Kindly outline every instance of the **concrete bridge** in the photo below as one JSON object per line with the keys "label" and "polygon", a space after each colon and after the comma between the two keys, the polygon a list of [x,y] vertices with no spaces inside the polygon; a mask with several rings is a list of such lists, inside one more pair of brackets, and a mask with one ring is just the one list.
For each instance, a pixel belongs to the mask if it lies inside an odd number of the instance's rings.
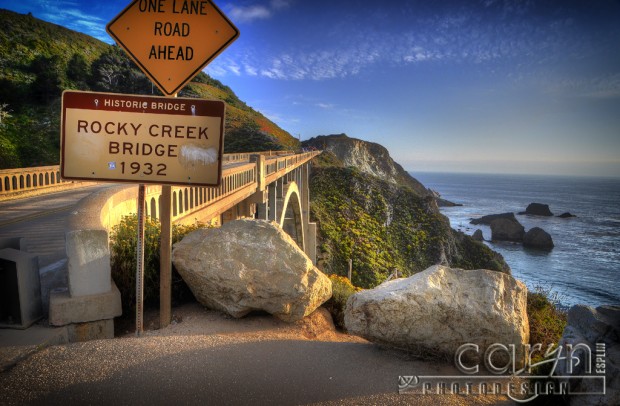
{"label": "concrete bridge", "polygon": [[[64,242],[66,259],[45,265],[46,277],[42,277],[36,253],[28,252],[28,242],[16,234],[0,239],[0,296],[5,297],[0,303],[0,327],[26,327],[45,314],[49,314],[50,325],[69,326],[69,335],[72,340],[113,337],[113,318],[121,315],[120,294],[111,278],[108,239],[109,232],[126,215],[137,212],[138,185],[112,185],[100,189],[84,198],[69,212],[65,213]],[[268,152],[264,153],[226,154],[223,159],[222,180],[220,187],[203,187],[181,186],[171,188],[171,214],[173,223],[188,224],[199,222],[216,225],[240,218],[253,218],[275,221],[289,234],[315,263],[316,257],[316,225],[309,222],[309,198],[308,179],[311,159],[321,152]],[[58,166],[7,170],[0,171],[0,213],[5,199],[85,186],[78,182],[64,182],[60,179]],[[164,204],[161,186],[146,186],[145,215],[160,219]],[[49,271],[54,277],[46,276]]]}

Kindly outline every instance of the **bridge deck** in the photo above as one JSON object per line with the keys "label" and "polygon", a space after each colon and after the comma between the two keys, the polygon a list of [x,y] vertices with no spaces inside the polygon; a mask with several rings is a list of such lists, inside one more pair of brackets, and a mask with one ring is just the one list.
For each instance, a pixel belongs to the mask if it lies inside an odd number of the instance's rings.
{"label": "bridge deck", "polygon": [[[73,210],[82,199],[101,190],[119,185],[111,183],[101,183],[68,190],[48,192],[44,190],[40,191],[43,195],[0,201],[0,239],[7,238],[26,238],[28,251],[38,255],[41,268],[64,257],[65,244],[64,237]],[[266,156],[264,176],[270,180],[282,175],[296,167],[301,162],[307,162],[315,153],[307,154],[290,154],[283,155]],[[234,176],[238,170],[243,171],[248,165],[251,154],[225,154],[222,172]],[[233,180],[226,185],[226,193],[230,194],[248,187],[239,182],[238,187]],[[10,173],[11,177],[19,178],[19,170],[0,171]],[[55,167],[43,167],[44,171],[55,171]],[[28,168],[23,171],[36,172],[36,168]],[[195,210],[205,210],[204,204],[202,208],[196,207]]]}

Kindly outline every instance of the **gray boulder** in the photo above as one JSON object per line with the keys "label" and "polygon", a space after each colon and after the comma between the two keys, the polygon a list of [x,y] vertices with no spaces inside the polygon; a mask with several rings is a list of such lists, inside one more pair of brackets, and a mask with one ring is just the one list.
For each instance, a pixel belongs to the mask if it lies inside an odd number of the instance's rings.
{"label": "gray boulder", "polygon": [[538,227],[534,227],[525,234],[523,238],[523,243],[524,247],[542,250],[549,250],[553,249],[554,245],[551,235],[544,230]]}
{"label": "gray boulder", "polygon": [[524,227],[520,224],[518,220],[514,219],[504,218],[497,218],[490,223],[491,230],[492,234],[492,241],[499,241],[522,242],[524,237],[525,231]]}
{"label": "gray boulder", "polygon": [[331,280],[313,265],[311,261],[287,234],[273,222],[250,220],[229,221],[219,228],[195,230],[174,246],[172,257],[174,265],[199,302],[210,308],[223,311],[234,317],[242,317],[254,310],[263,310],[287,322],[297,321],[310,314],[331,297]]}
{"label": "gray boulder", "polygon": [[490,344],[499,343],[506,345],[515,344],[518,349],[529,341],[529,327],[526,305],[527,290],[524,284],[507,274],[488,270],[465,270],[436,265],[405,279],[398,279],[386,282],[373,289],[365,290],[352,295],[347,301],[344,318],[345,326],[349,333],[361,336],[369,340],[426,354],[438,354],[454,357],[456,350],[465,343],[479,344],[481,355]]}
{"label": "gray boulder", "polygon": [[[567,324],[559,344],[562,348],[563,356],[559,361],[554,374],[559,377],[572,376],[566,380],[572,393],[585,393],[581,395],[570,396],[569,400],[570,406],[601,405],[620,405],[620,306],[602,306],[595,309],[591,307],[582,305],[576,305],[569,310]],[[586,355],[589,351],[591,356],[590,363]],[[605,384],[604,389],[601,384],[603,375]],[[572,346],[573,352],[569,350],[568,345]],[[604,391],[605,395],[595,394]]]}
{"label": "gray boulder", "polygon": [[550,210],[549,206],[546,204],[536,203],[532,203],[527,206],[527,207],[525,212],[520,212],[519,214],[533,215],[540,216],[553,216],[553,214]]}
{"label": "gray boulder", "polygon": [[563,218],[572,218],[577,217],[576,215],[572,214],[569,212],[565,212],[561,214],[556,217]]}

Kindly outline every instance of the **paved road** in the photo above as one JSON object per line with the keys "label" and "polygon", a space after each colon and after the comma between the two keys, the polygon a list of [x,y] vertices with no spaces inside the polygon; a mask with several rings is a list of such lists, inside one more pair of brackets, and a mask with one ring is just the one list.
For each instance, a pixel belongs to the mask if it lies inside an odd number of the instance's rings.
{"label": "paved road", "polygon": [[113,186],[109,184],[104,184],[75,189],[32,197],[0,202],[0,238],[9,238],[18,237],[27,238],[28,251],[39,255],[39,263],[42,267],[65,257],[65,242],[64,237],[67,219],[72,210],[81,199],[99,190]]}
{"label": "paved road", "polygon": [[293,405],[321,404],[326,405],[440,405],[513,404],[505,399],[494,397],[477,398],[443,395],[398,395],[398,379],[399,375],[454,375],[453,367],[409,359],[406,355],[368,343],[327,341],[311,341],[302,339],[270,337],[261,333],[151,336],[95,341],[51,347],[20,363],[11,370],[0,374],[0,405],[78,405]]}

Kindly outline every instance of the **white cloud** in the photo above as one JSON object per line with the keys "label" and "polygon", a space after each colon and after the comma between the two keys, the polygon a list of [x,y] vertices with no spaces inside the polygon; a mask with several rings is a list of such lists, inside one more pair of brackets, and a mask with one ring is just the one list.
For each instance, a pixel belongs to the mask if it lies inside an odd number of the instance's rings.
{"label": "white cloud", "polygon": [[283,0],[272,0],[270,3],[271,7],[275,10],[283,9],[289,7],[291,3],[291,1]]}
{"label": "white cloud", "polygon": [[235,74],[236,76],[240,76],[241,74],[241,68],[236,63],[232,63],[228,66],[228,70]]}
{"label": "white cloud", "polygon": [[[79,9],[79,3],[72,1],[44,1],[35,6],[31,6],[35,9],[40,8],[39,13],[35,12],[35,16],[42,19],[94,37],[108,43],[112,42],[105,30],[105,26],[107,22],[98,16],[85,13]],[[24,4],[28,5],[29,1]]]}
{"label": "white cloud", "polygon": [[232,5],[228,7],[231,19],[237,22],[251,22],[257,20],[262,20],[271,18],[275,12],[290,7],[291,1],[287,0],[271,0],[268,5],[260,5],[258,4],[246,6],[242,6]]}
{"label": "white cloud", "polygon": [[264,6],[260,5],[256,5],[247,7],[237,6],[232,6],[230,10],[230,16],[233,21],[244,22],[250,22],[256,20],[262,19],[266,19],[271,17],[272,13],[270,9]]}
{"label": "white cloud", "polygon": [[[234,57],[244,69],[224,69],[230,74],[244,74],[282,80],[325,80],[355,76],[376,66],[401,66],[440,63],[476,64],[494,71],[500,66],[512,66],[509,77],[514,78],[531,74],[542,66],[555,66],[559,63],[568,64],[579,54],[583,59],[596,55],[596,49],[590,50],[594,38],[582,38],[576,35],[568,16],[559,16],[544,23],[528,18],[514,8],[514,0],[480,0],[479,8],[488,6],[492,15],[482,14],[468,6],[440,9],[443,11],[430,15],[416,15],[406,16],[408,28],[397,30],[398,24],[382,26],[371,30],[355,18],[344,19],[336,24],[332,21],[315,22],[307,29],[314,34],[312,39],[301,38],[298,42],[304,46],[285,45],[281,48],[264,48],[259,51],[247,46]],[[289,6],[289,0],[273,0],[260,6],[236,7],[240,17],[248,20],[273,17],[276,11]],[[616,94],[616,90],[601,86],[592,96],[609,97]],[[272,29],[277,29],[278,25],[275,20]],[[294,30],[284,35],[296,35]]]}
{"label": "white cloud", "polygon": [[249,76],[257,76],[258,74],[258,72],[256,68],[252,66],[246,64],[244,67],[245,73]]}

